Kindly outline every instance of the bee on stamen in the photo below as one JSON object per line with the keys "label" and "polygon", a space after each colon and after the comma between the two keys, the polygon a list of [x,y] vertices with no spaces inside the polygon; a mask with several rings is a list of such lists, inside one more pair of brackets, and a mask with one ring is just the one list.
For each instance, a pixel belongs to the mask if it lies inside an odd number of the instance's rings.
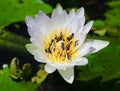
{"label": "bee on stamen", "polygon": [[67,36],[67,38],[69,42],[72,38],[73,40],[74,34],[73,32],[68,38]]}

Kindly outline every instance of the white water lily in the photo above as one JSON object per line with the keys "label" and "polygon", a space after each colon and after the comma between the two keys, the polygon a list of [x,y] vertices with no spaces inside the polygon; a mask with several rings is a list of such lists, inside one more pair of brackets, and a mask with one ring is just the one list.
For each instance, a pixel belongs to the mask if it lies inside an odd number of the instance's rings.
{"label": "white water lily", "polygon": [[85,25],[84,7],[80,8],[76,13],[73,8],[69,13],[68,13],[60,7],[57,7],[57,8],[53,10],[51,17],[46,16],[41,10],[34,18],[33,18],[29,16],[26,17],[26,22],[28,29],[28,31],[31,37],[30,40],[33,43],[29,44],[26,44],[26,47],[29,52],[34,55],[34,58],[39,62],[46,63],[45,67],[45,71],[49,73],[53,73],[57,68],[58,71],[64,79],[66,81],[69,83],[72,83],[74,79],[74,66],[83,66],[88,64],[88,60],[84,56],[94,53],[100,50],[108,45],[109,43],[108,41],[96,40],[91,40],[93,39],[87,40],[85,40],[87,34],[91,28],[93,23],[93,21],[91,21],[86,24]]}

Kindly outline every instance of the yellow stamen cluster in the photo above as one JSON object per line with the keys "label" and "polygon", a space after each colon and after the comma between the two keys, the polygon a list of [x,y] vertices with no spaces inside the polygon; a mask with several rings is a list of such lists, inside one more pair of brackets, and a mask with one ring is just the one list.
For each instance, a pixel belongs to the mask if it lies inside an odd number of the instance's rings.
{"label": "yellow stamen cluster", "polygon": [[79,43],[79,40],[75,40],[74,35],[74,33],[70,33],[69,35],[68,31],[56,31],[50,34],[45,38],[44,45],[46,54],[49,59],[53,62],[62,63],[66,62],[70,62],[72,61],[71,58],[75,57],[77,55],[77,51],[76,50]]}

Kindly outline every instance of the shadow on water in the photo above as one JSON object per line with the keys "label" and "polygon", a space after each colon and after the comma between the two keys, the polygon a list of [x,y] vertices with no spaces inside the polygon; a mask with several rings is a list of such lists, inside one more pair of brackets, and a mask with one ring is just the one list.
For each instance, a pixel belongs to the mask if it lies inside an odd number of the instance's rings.
{"label": "shadow on water", "polygon": [[118,78],[110,80],[103,82],[101,82],[102,78],[103,77],[99,77],[86,81],[79,81],[75,79],[76,80],[72,83],[74,84],[69,84],[63,80],[61,76],[59,75],[57,71],[52,74],[48,75],[46,79],[40,86],[41,87],[38,87],[36,91],[120,91],[120,83],[116,83],[120,80],[120,78]]}

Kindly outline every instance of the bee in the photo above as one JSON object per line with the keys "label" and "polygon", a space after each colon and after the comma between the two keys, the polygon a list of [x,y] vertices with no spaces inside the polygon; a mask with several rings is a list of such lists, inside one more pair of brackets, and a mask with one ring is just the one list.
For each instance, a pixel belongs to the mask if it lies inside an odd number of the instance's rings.
{"label": "bee", "polygon": [[69,42],[72,38],[73,40],[74,34],[73,32],[68,38],[67,36],[67,38]]}

